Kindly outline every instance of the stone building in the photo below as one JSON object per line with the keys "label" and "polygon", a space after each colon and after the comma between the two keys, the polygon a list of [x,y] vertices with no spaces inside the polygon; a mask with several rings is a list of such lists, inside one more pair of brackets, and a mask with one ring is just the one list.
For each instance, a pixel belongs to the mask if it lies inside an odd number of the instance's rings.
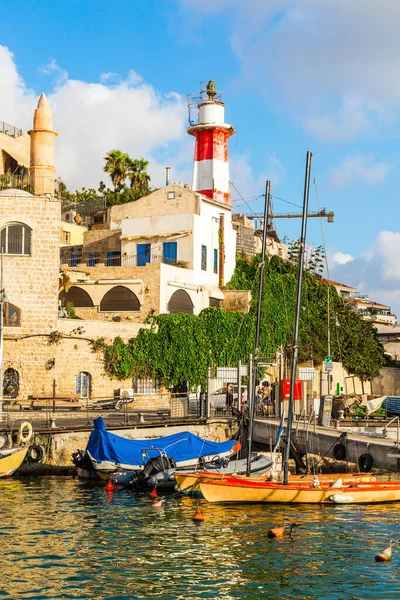
{"label": "stone building", "polygon": [[132,388],[132,381],[118,382],[112,381],[105,375],[103,362],[98,354],[92,352],[92,340],[100,336],[110,340],[119,335],[126,340],[137,335],[139,326],[133,323],[127,324],[113,322],[104,324],[63,318],[59,318],[59,303],[60,203],[54,195],[55,170],[54,163],[54,145],[56,134],[53,128],[51,110],[46,97],[41,95],[35,113],[33,127],[29,134],[32,141],[30,159],[31,193],[25,189],[25,181],[12,180],[15,187],[0,190],[0,240],[3,251],[3,288],[5,292],[5,315],[3,331],[3,395],[5,399],[25,400],[29,398],[59,396],[70,397],[79,396],[110,397],[120,387]]}
{"label": "stone building", "polygon": [[[13,179],[27,178],[30,161],[30,139],[29,135],[16,126],[10,125],[2,121],[0,121],[0,187],[6,187],[6,185],[1,186],[2,181],[6,184],[10,184]],[[7,178],[1,176],[7,174]]]}
{"label": "stone building", "polygon": [[74,284],[62,297],[63,301],[72,301],[80,317],[107,320],[117,318],[140,322],[152,311],[156,314],[182,312],[197,314],[208,306],[223,306],[225,295],[223,287],[232,277],[236,261],[236,233],[232,226],[230,205],[208,197],[177,184],[171,184],[135,202],[112,207],[106,211],[106,217],[101,226],[85,231],[83,245],[62,249],[62,270],[67,272]]}

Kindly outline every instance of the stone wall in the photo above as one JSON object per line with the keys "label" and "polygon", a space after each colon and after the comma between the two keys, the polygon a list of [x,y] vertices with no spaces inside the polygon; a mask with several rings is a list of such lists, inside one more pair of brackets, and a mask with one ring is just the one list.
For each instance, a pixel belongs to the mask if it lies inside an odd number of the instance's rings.
{"label": "stone wall", "polygon": [[47,333],[55,329],[58,316],[59,254],[60,235],[59,231],[60,223],[60,201],[47,197],[38,197],[22,191],[11,190],[7,192],[0,192],[0,229],[11,223],[18,223],[28,226],[31,230],[31,255],[4,254],[3,258],[4,280],[4,285],[9,301],[21,309],[21,327],[4,327],[4,334],[16,334],[21,335],[28,334]]}
{"label": "stone wall", "polygon": [[371,383],[372,387],[372,394],[379,396],[383,395],[394,396],[400,396],[400,368],[390,367],[385,367],[380,370],[379,376],[374,378]]}
{"label": "stone wall", "polygon": [[113,397],[114,391],[120,388],[132,388],[132,380],[122,381],[112,380],[105,374],[103,356],[102,352],[94,353],[91,349],[91,340],[78,335],[67,338],[62,338],[59,344],[50,344],[48,336],[38,335],[33,337],[6,339],[4,346],[4,369],[13,368],[19,373],[19,399],[26,399],[30,396],[35,397],[52,397],[54,382],[57,396],[69,398],[76,396],[75,383],[75,377],[81,372],[88,372],[91,376],[91,396],[95,398]]}
{"label": "stone wall", "polygon": [[240,312],[248,313],[250,309],[251,298],[251,294],[250,290],[233,290],[224,288],[223,290],[224,298],[221,302],[220,307],[226,310]]}
{"label": "stone wall", "polygon": [[[82,271],[91,283],[86,283],[82,281],[77,285],[86,291],[91,298],[94,306],[90,308],[74,308],[78,317],[88,320],[110,321],[119,316],[121,321],[138,323],[142,322],[150,312],[159,313],[160,303],[160,273],[161,263],[150,263],[142,267],[133,266],[107,267],[103,264],[90,267],[85,264],[79,264],[75,270],[62,264],[62,269],[69,273],[72,280],[83,279]],[[119,284],[118,280],[127,282],[122,284],[133,291],[140,301],[140,312],[99,312],[99,306],[102,298],[108,290]],[[130,279],[137,283],[129,283]],[[97,284],[100,279],[103,283]]]}

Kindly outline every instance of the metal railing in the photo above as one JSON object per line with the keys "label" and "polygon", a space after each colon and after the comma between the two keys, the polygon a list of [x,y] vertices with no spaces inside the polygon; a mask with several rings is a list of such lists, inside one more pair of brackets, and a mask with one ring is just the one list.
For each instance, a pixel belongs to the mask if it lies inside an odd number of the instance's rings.
{"label": "metal railing", "polygon": [[0,121],[0,133],[11,136],[12,137],[19,137],[23,133],[22,129],[16,127],[12,125],[6,123],[2,121]]}
{"label": "metal railing", "polygon": [[400,417],[398,416],[397,416],[393,418],[383,427],[383,434],[386,438],[387,434],[387,429],[389,425],[397,421],[397,427],[396,444],[397,450],[399,450],[400,436]]}
{"label": "metal railing", "polygon": [[11,190],[20,190],[35,194],[35,191],[40,194],[49,194],[53,195],[57,193],[58,183],[54,178],[42,176],[30,176],[28,172],[24,174],[0,174],[0,191]]}
{"label": "metal railing", "polygon": [[[138,259],[142,256],[134,255],[122,255],[117,252],[79,252],[80,248],[75,251],[69,249],[62,252],[62,262],[67,264],[71,267],[75,267],[79,264],[84,264],[88,267],[94,267],[100,264],[110,267],[123,266],[145,266],[149,264],[161,263],[182,268],[188,268],[189,263],[185,261],[178,261],[162,255],[151,255],[149,260],[143,264],[138,264]],[[139,263],[144,262],[139,260]]]}

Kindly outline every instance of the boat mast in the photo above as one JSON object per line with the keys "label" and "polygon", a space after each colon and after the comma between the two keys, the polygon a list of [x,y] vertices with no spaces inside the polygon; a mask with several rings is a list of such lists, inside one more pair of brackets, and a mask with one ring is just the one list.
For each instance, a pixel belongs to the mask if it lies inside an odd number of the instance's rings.
{"label": "boat mast", "polygon": [[253,365],[253,383],[250,392],[251,396],[250,413],[250,419],[248,431],[248,449],[246,475],[250,477],[251,469],[251,450],[253,434],[256,403],[256,391],[258,367],[259,347],[261,316],[263,294],[263,290],[265,263],[268,224],[269,218],[270,190],[271,181],[267,180],[266,187],[264,211],[263,234],[261,261],[259,265],[260,270],[259,279],[257,313],[256,326],[255,347]]}
{"label": "boat mast", "polygon": [[310,178],[310,168],[312,152],[308,150],[306,160],[303,206],[301,234],[298,262],[297,277],[297,288],[294,331],[292,349],[292,354],[290,390],[288,416],[286,436],[285,456],[283,466],[283,481],[284,485],[288,485],[289,470],[288,467],[290,451],[292,427],[294,407],[294,391],[298,353],[298,341],[299,327],[301,303],[305,248],[308,203]]}

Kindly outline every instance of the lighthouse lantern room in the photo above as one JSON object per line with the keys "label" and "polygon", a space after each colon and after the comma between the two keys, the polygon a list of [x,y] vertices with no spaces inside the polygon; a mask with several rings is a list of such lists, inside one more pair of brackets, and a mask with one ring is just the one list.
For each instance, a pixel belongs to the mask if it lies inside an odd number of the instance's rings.
{"label": "lighthouse lantern room", "polygon": [[200,83],[200,93],[188,95],[189,122],[188,133],[196,138],[192,189],[216,201],[230,205],[229,165],[228,156],[228,140],[235,132],[233,127],[225,122],[225,105],[222,101],[221,94],[217,89],[214,80]]}

